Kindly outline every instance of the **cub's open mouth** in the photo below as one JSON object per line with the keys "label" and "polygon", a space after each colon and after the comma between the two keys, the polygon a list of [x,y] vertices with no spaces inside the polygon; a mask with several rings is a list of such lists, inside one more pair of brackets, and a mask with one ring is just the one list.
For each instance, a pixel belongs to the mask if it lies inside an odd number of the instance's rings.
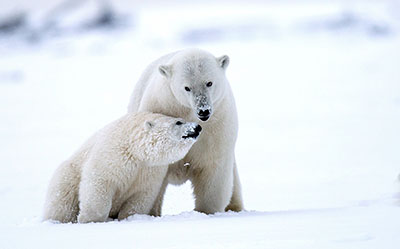
{"label": "cub's open mouth", "polygon": [[199,136],[202,129],[203,128],[199,125],[197,125],[194,130],[192,130],[186,133],[188,134],[185,135],[181,137],[185,139],[191,138],[195,139]]}

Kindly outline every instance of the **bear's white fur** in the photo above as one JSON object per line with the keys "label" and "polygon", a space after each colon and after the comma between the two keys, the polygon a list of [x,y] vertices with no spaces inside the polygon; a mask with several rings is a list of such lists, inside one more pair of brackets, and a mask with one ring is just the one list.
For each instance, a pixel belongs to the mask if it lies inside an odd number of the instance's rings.
{"label": "bear's white fur", "polygon": [[133,214],[153,214],[152,207],[160,204],[155,205],[155,201],[161,202],[163,198],[158,196],[168,169],[168,165],[183,158],[197,139],[201,129],[197,123],[186,123],[181,119],[174,118],[159,114],[142,112],[135,114],[128,114],[106,126],[94,135],[70,158],[59,166],[51,180],[46,198],[44,220],[55,220],[61,222],[104,222],[110,217],[123,219]]}
{"label": "bear's white fur", "polygon": [[[217,58],[205,51],[197,49],[188,49],[165,55],[154,62],[147,67],[136,85],[131,97],[128,109],[129,114],[144,111],[149,111],[182,118],[191,122],[202,120],[203,134],[189,152],[184,159],[169,166],[168,177],[165,179],[159,196],[163,196],[167,183],[181,184],[188,180],[192,182],[195,198],[195,210],[206,213],[221,212],[225,210],[242,211],[243,207],[240,182],[236,165],[234,152],[238,129],[237,112],[233,95],[228,81],[225,75],[225,71],[229,63],[229,57],[225,55]],[[153,209],[159,212],[160,207],[155,205]],[[184,163],[189,163],[190,167],[185,167]],[[162,201],[157,201],[156,205],[160,205]]]}

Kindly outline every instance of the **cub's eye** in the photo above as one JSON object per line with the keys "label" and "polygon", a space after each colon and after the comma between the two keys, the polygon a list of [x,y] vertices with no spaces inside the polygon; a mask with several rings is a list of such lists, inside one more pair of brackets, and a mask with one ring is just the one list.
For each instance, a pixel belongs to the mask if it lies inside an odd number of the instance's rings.
{"label": "cub's eye", "polygon": [[188,92],[190,92],[192,90],[188,87],[183,88]]}
{"label": "cub's eye", "polygon": [[208,82],[206,85],[208,87],[210,87],[214,84],[212,82]]}
{"label": "cub's eye", "polygon": [[176,125],[179,125],[177,126],[184,124],[180,121],[178,121],[177,120]]}

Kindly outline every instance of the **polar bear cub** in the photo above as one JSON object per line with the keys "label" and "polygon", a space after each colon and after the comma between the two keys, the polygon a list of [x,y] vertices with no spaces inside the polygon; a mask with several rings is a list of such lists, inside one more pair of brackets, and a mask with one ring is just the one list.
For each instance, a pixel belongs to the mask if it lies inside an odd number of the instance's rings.
{"label": "polar bear cub", "polygon": [[61,222],[105,222],[109,217],[123,219],[133,214],[149,214],[159,194],[163,180],[167,173],[169,164],[182,159],[188,152],[197,139],[201,131],[201,126],[194,122],[186,122],[181,119],[148,112],[142,112],[134,114],[128,114],[106,126],[95,134],[71,157],[60,165],[51,179],[46,198],[44,216],[44,220],[55,220]]}

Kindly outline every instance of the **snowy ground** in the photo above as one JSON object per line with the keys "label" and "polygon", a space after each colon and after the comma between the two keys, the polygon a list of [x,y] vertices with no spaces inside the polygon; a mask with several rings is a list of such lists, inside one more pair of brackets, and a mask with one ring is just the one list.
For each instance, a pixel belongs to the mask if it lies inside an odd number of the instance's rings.
{"label": "snowy ground", "polygon": [[[32,41],[22,32],[6,36],[0,33],[0,214],[0,248],[195,248],[398,248],[400,241],[400,188],[397,177],[400,172],[400,5],[393,1],[366,2],[362,1],[299,4],[270,2],[266,4],[232,5],[213,4],[211,8],[204,5],[148,5],[137,8],[118,2],[124,17],[121,27],[110,30],[91,29],[84,32],[77,28],[82,14],[71,21],[64,17],[57,28]],[[228,54],[232,60],[227,72],[238,104],[240,130],[236,151],[246,208],[246,212],[206,215],[194,212],[190,184],[168,188],[162,217],[134,216],[125,221],[100,224],[54,224],[40,221],[46,187],[51,176],[58,164],[69,156],[90,134],[126,112],[129,96],[137,79],[147,64],[161,55],[185,47],[200,47],[217,55]],[[36,17],[34,25],[23,28],[40,27],[40,17]],[[84,15],[84,22],[91,19]]]}

